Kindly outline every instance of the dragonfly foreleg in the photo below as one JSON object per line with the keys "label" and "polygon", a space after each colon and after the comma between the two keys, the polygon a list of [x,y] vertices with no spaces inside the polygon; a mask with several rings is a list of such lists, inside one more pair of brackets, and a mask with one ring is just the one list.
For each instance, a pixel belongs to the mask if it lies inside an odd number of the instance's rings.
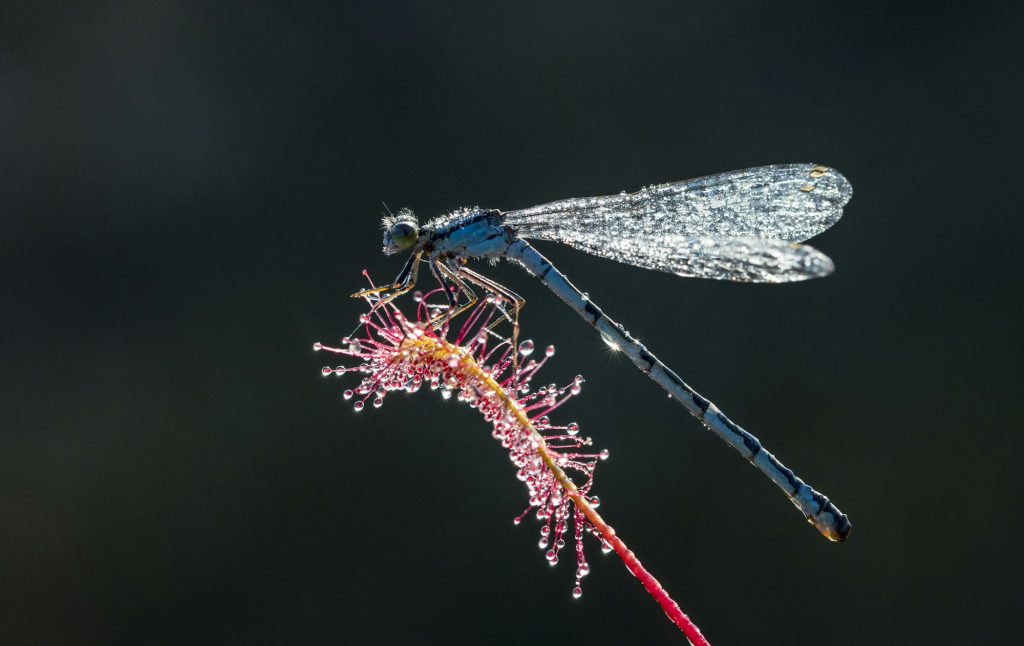
{"label": "dragonfly foreleg", "polygon": [[413,289],[416,285],[421,254],[417,253],[411,256],[400,273],[392,284],[359,291],[350,296],[354,298],[366,298],[377,295],[378,299],[372,303],[374,308],[382,306]]}

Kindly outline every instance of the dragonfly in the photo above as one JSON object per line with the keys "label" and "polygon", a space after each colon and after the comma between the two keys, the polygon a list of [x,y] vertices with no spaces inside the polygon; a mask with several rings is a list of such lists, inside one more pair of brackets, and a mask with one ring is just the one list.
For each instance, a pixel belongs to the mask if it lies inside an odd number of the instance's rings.
{"label": "dragonfly", "polygon": [[[352,294],[356,297],[374,296],[381,305],[414,288],[421,262],[425,262],[450,299],[446,317],[453,317],[478,301],[471,285],[502,297],[512,304],[517,333],[519,311],[526,301],[506,287],[467,267],[471,260],[504,258],[518,262],[601,334],[607,344],[619,350],[702,423],[774,482],[822,535],[833,541],[845,540],[853,524],[828,498],[811,487],[767,450],[756,437],[727,417],[718,407],[696,391],[609,316],[532,245],[529,239],[561,243],[590,254],[634,266],[689,277],[756,283],[783,283],[825,276],[835,269],[829,257],[803,242],[834,225],[853,194],[849,181],[834,168],[812,163],[768,165],[642,188],[634,193],[563,199],[520,210],[462,208],[420,225],[412,210],[405,209],[384,218],[383,252],[388,255],[409,251],[408,259],[393,283]],[[458,305],[457,291],[466,295],[466,303]]]}

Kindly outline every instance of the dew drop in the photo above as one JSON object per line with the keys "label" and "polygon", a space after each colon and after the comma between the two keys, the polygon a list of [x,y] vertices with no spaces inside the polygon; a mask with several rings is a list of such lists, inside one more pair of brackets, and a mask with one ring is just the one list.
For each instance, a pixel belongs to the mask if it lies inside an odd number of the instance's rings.
{"label": "dew drop", "polygon": [[376,408],[380,408],[383,404],[383,398],[379,397],[373,400],[373,406]]}
{"label": "dew drop", "polygon": [[314,351],[318,351],[322,349],[323,345],[319,342],[315,342],[312,347]]}
{"label": "dew drop", "polygon": [[333,371],[333,369],[325,365],[322,369],[322,375],[326,377],[330,375]]}
{"label": "dew drop", "polygon": [[354,396],[354,392],[351,390],[345,390],[343,393],[343,397],[345,400],[349,400]]}
{"label": "dew drop", "polygon": [[538,542],[538,546],[540,549],[544,549],[548,547],[549,542],[547,538],[543,536]]}
{"label": "dew drop", "polygon": [[572,595],[574,599],[579,599],[582,595],[582,590],[581,588],[578,584],[572,591]]}
{"label": "dew drop", "polygon": [[364,402],[361,400],[354,402],[353,407],[356,412],[360,412],[364,407]]}
{"label": "dew drop", "polygon": [[590,568],[587,563],[583,563],[577,570],[577,577],[580,578],[587,576],[590,572]]}
{"label": "dew drop", "polygon": [[590,498],[590,503],[591,507],[596,508],[600,506],[601,502],[598,496],[592,496],[594,497]]}
{"label": "dew drop", "polygon": [[601,335],[602,339],[611,350],[616,351],[622,350],[619,344],[614,338],[609,336],[602,332]]}
{"label": "dew drop", "polygon": [[545,353],[547,357],[552,357],[555,353],[555,346],[553,345],[549,345],[546,349]]}
{"label": "dew drop", "polygon": [[602,460],[607,460],[609,456],[609,452],[608,449],[603,449],[599,454],[599,458]]}
{"label": "dew drop", "polygon": [[569,435],[577,435],[579,431],[579,426],[576,422],[572,422],[567,425],[566,430]]}
{"label": "dew drop", "polygon": [[523,341],[519,345],[519,353],[524,357],[529,356],[534,350],[534,342],[528,339]]}

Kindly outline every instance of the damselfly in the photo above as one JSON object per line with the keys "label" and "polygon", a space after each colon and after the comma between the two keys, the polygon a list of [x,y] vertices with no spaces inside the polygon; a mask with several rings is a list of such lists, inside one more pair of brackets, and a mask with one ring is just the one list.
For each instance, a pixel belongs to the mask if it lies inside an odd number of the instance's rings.
{"label": "damselfly", "polygon": [[798,244],[834,225],[853,192],[849,182],[834,169],[814,164],[790,164],[759,167],[644,188],[634,193],[560,200],[526,209],[503,212],[495,209],[465,208],[420,225],[409,209],[384,218],[384,253],[412,252],[394,284],[355,294],[360,297],[375,294],[384,303],[413,288],[421,260],[443,286],[452,283],[468,300],[459,306],[454,290],[445,289],[451,303],[445,318],[453,317],[477,301],[471,284],[507,299],[514,306],[516,330],[519,310],[525,301],[509,289],[466,267],[468,260],[478,258],[506,258],[518,261],[598,331],[609,345],[619,349],[686,409],[776,483],[822,534],[834,542],[846,539],[852,524],[827,498],[804,483],[762,446],[758,439],[727,418],[713,403],[701,396],[588,298],[526,240],[535,239],[559,242],[594,255],[636,266],[685,276],[747,282],[787,282],[828,275],[833,269],[831,259],[812,247]]}

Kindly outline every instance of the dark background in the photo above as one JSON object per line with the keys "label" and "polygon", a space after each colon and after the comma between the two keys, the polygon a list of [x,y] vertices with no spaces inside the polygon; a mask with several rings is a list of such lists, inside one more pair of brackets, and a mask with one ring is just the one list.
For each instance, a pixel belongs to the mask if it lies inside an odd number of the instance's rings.
{"label": "dark background", "polygon": [[1020,176],[1023,12],[1017,3],[904,3],[613,2],[411,3],[365,1],[278,4],[183,2],[40,3],[0,8],[0,641],[5,644],[572,644],[681,643],[679,634],[616,559],[587,546],[594,564],[581,601],[571,600],[572,565],[550,568],[536,546],[536,523],[510,523],[527,501],[504,453],[476,412],[425,392],[356,415],[310,345],[347,334],[362,308],[346,295],[362,285],[361,268],[388,280],[402,264],[379,253],[381,200],[429,217],[466,204],[508,209],[767,163],[813,160],[840,168],[856,189],[842,222],[813,242],[837,262],[835,276],[798,285],[758,286],[680,280],[541,244],[541,250],[663,359],[850,515],[855,529],[845,545],[822,540],[769,482],[675,405],[540,285],[511,264],[482,269],[527,296],[525,335],[560,348],[544,381],[588,377],[583,394],[558,412],[612,451],[596,478],[604,514],[715,644],[1015,644],[1021,632],[1020,480],[1021,239]]}

